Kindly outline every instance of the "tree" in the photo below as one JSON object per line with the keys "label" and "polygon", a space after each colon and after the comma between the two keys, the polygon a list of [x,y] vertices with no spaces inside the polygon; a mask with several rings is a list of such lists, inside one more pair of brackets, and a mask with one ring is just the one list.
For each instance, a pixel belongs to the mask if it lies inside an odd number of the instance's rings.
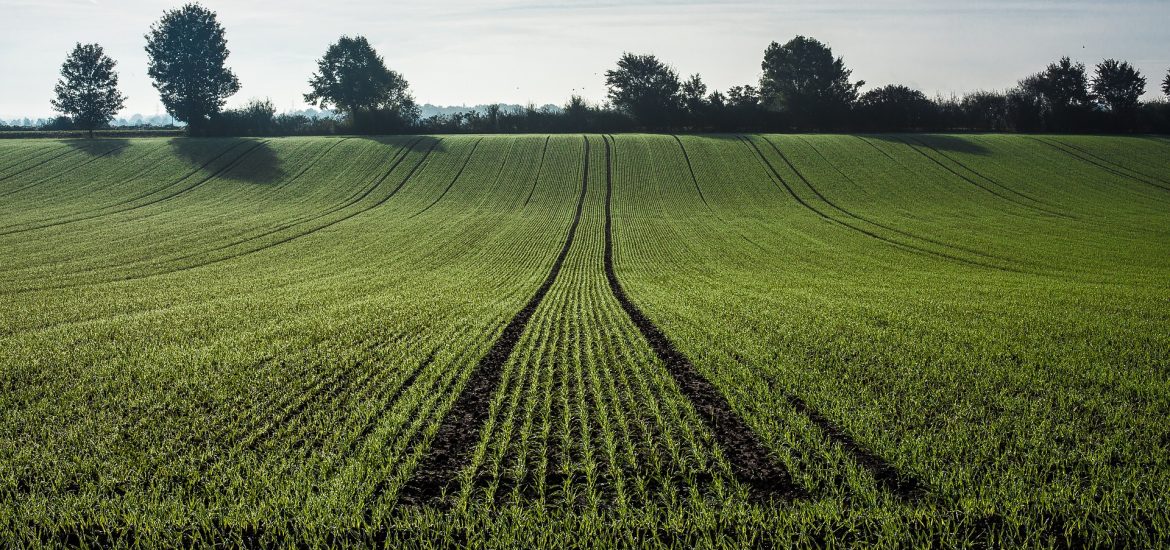
{"label": "tree", "polygon": [[1006,129],[1006,119],[1008,111],[1008,96],[1002,93],[990,91],[977,91],[964,96],[960,104],[960,108],[966,129],[986,131],[997,131]]}
{"label": "tree", "polygon": [[689,125],[693,128],[699,128],[709,123],[707,119],[710,113],[710,106],[707,100],[707,86],[702,80],[700,74],[696,73],[681,84],[681,98],[683,107],[689,119]]}
{"label": "tree", "polygon": [[766,49],[762,65],[763,73],[760,83],[760,93],[764,103],[767,107],[783,111],[796,123],[805,127],[831,127],[840,125],[851,104],[857,99],[858,91],[865,81],[853,83],[849,81],[851,74],[840,57],[834,58],[830,47],[814,39],[798,36],[783,45],[774,42]]}
{"label": "tree", "polygon": [[1137,106],[1141,95],[1145,92],[1146,80],[1134,67],[1127,62],[1107,59],[1096,66],[1096,73],[1092,83],[1092,90],[1098,102],[1105,106],[1115,113],[1125,113],[1132,112]]}
{"label": "tree", "polygon": [[1006,99],[1007,117],[1011,127],[1017,131],[1030,132],[1042,130],[1045,119],[1048,115],[1048,107],[1042,91],[1042,74],[1038,73],[1020,80],[1015,88],[1009,91]]}
{"label": "tree", "polygon": [[1067,55],[1057,62],[1049,65],[1046,70],[1038,75],[1037,88],[1046,101],[1054,128],[1062,130],[1075,129],[1083,123],[1082,119],[1089,109],[1091,102],[1086,71],[1083,63],[1073,63]]}
{"label": "tree", "polygon": [[118,91],[118,75],[114,70],[116,63],[104,53],[103,48],[97,44],[84,44],[77,43],[61,67],[61,78],[55,86],[56,98],[50,102],[55,110],[69,116],[75,125],[88,131],[91,139],[95,128],[105,126],[123,107],[127,98]]}
{"label": "tree", "polygon": [[318,60],[318,70],[309,81],[312,91],[304,96],[306,102],[347,114],[353,123],[360,125],[363,117],[372,117],[378,112],[382,118],[401,125],[413,124],[418,118],[420,112],[410,92],[408,83],[402,75],[386,67],[383,59],[363,36],[350,37],[342,35],[336,43],[330,45],[322,58]]}
{"label": "tree", "polygon": [[1162,89],[1165,95],[1170,96],[1170,71],[1168,69],[1167,74],[1162,83]]}
{"label": "tree", "polygon": [[867,92],[860,97],[857,104],[862,124],[870,129],[889,130],[908,130],[921,129],[931,124],[935,114],[935,104],[920,91],[901,85],[887,85]]}
{"label": "tree", "polygon": [[678,75],[672,68],[660,61],[654,55],[637,55],[630,53],[624,53],[618,62],[616,69],[606,71],[606,83],[609,88],[608,97],[616,108],[630,114],[642,124],[651,128],[662,128],[670,125],[679,109],[681,101],[680,92],[681,86]]}
{"label": "tree", "polygon": [[150,58],[148,71],[167,111],[177,119],[188,124],[192,133],[201,133],[212,117],[219,113],[227,98],[239,91],[239,82],[233,72],[225,66],[228,51],[223,27],[218,22],[214,13],[195,2],[164,13],[163,17],[153,25],[146,36],[147,42],[146,50]]}

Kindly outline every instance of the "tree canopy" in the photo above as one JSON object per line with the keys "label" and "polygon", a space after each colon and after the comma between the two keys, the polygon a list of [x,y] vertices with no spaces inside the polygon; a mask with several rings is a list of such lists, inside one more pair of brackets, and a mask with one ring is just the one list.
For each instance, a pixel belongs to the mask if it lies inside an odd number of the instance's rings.
{"label": "tree canopy", "polygon": [[606,83],[609,88],[608,97],[616,108],[630,114],[642,124],[650,128],[665,128],[673,123],[681,107],[680,82],[677,72],[653,55],[639,55],[625,52],[617,63],[617,68],[605,72]]}
{"label": "tree canopy", "polygon": [[762,64],[763,74],[760,81],[760,94],[766,106],[785,112],[793,123],[800,127],[833,126],[841,123],[850,106],[858,98],[858,90],[864,85],[864,81],[850,83],[851,71],[846,68],[841,57],[834,58],[830,47],[812,38],[798,36],[783,45],[774,42],[766,49]]}
{"label": "tree canopy", "polygon": [[1037,88],[1045,100],[1054,126],[1064,130],[1074,129],[1083,124],[1082,118],[1093,102],[1088,87],[1089,81],[1084,63],[1073,63],[1068,56],[1061,58],[1058,62],[1050,64],[1037,78]]}
{"label": "tree canopy", "polygon": [[1162,89],[1165,95],[1170,96],[1170,70],[1168,70],[1166,75],[1162,83]]}
{"label": "tree canopy", "polygon": [[75,125],[89,131],[91,138],[94,129],[106,125],[124,106],[126,98],[118,89],[118,75],[114,70],[116,63],[104,53],[103,48],[97,44],[78,44],[68,55],[61,68],[61,77],[55,86],[56,98],[50,101],[54,109],[70,117]]}
{"label": "tree canopy", "polygon": [[408,83],[402,75],[386,67],[383,59],[363,36],[341,36],[337,42],[330,45],[322,58],[318,60],[318,71],[312,75],[309,83],[312,91],[304,96],[306,102],[347,114],[353,122],[358,122],[358,118],[380,111],[399,118],[404,122],[413,122],[418,116],[418,109],[410,92]]}
{"label": "tree canopy", "polygon": [[1127,62],[1107,59],[1096,66],[1096,72],[1092,84],[1092,90],[1098,102],[1114,112],[1128,112],[1137,107],[1141,95],[1145,92],[1146,80],[1139,71]]}
{"label": "tree canopy", "polygon": [[227,98],[236,93],[240,86],[237,77],[225,65],[229,52],[226,45],[225,31],[216,18],[216,14],[195,2],[164,13],[163,17],[153,25],[146,36],[147,42],[146,50],[149,56],[149,74],[168,112],[197,131],[205,127],[207,122],[221,110]]}
{"label": "tree canopy", "polygon": [[858,99],[857,108],[862,119],[873,129],[913,130],[925,128],[932,123],[931,118],[935,110],[935,105],[920,91],[901,85],[888,85],[868,91]]}

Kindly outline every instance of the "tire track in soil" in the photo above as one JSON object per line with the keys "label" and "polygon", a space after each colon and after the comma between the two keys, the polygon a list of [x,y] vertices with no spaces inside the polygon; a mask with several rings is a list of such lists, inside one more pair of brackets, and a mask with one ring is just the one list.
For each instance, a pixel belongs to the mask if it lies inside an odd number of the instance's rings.
{"label": "tire track in soil", "polygon": [[926,491],[925,486],[916,478],[902,474],[898,469],[860,444],[846,431],[822,415],[795,395],[786,393],[785,398],[792,407],[819,428],[821,432],[852,456],[855,461],[870,472],[876,483],[881,487],[903,501],[915,501],[922,497]]}
{"label": "tire track in soil", "polygon": [[691,178],[696,190],[698,193],[701,200],[707,209],[721,221],[725,221],[713,209],[709,204],[703,193],[693,169],[693,166],[688,153],[684,145],[678,135],[672,135],[680,147],[682,152]]}
{"label": "tire track in soil", "polygon": [[456,174],[452,180],[440,195],[431,203],[423,209],[408,217],[410,219],[422,214],[437,204],[448,193],[464,172],[471,160],[476,150],[483,139],[481,136],[473,145],[472,149]]}
{"label": "tire track in soil", "polygon": [[[12,151],[7,151],[3,157],[0,157],[0,162],[5,164],[0,170],[5,170],[16,167],[22,163],[31,162],[35,162],[49,156],[58,151],[59,142],[57,143],[41,144],[45,147],[39,149],[32,153],[22,155],[20,150]],[[0,176],[0,178],[5,178],[15,176],[16,174],[8,176]],[[18,158],[9,158],[11,157],[20,157]]]}
{"label": "tire track in soil", "polygon": [[306,173],[315,166],[322,160],[340,144],[354,138],[350,137],[344,137],[337,140],[311,161],[307,164],[291,178],[280,184],[272,188],[271,191],[274,191],[285,188],[298,180]]}
{"label": "tire track in soil", "polygon": [[74,172],[83,167],[120,151],[130,147],[130,144],[122,144],[124,145],[114,147],[79,164],[73,165],[63,171],[53,175],[44,177],[34,182],[21,187],[0,193],[0,198],[19,193]]}
{"label": "tire track in soil", "polygon": [[[1170,181],[1164,180],[1156,176],[1153,176],[1125,166],[1093,153],[1085,148],[1063,141],[1057,141],[1061,146],[1069,148],[1079,152],[1104,164],[1110,165],[1119,170],[1127,171],[1142,177],[1154,181],[1150,184],[1155,184],[1161,187],[1161,185],[1170,185]],[[1163,145],[1166,142],[1162,141]]]}
{"label": "tire track in soil", "polygon": [[533,181],[533,184],[528,195],[527,196],[523,206],[527,207],[532,197],[537,186],[542,172],[546,157],[549,141],[551,139],[551,135],[546,137],[542,150],[542,154],[536,174]]}
{"label": "tire track in soil", "polygon": [[612,217],[613,151],[609,140],[605,140],[606,148],[606,176],[604,270],[612,293],[658,357],[677,384],[679,391],[691,401],[696,411],[710,430],[731,466],[732,473],[741,484],[751,489],[755,498],[766,500],[774,497],[791,498],[803,496],[804,492],[795,484],[787,470],[771,454],[743,419],[710,381],[703,377],[685,355],[678,351],[666,336],[629,298],[617,277],[613,261]]}
{"label": "tire track in soil", "polygon": [[59,154],[50,157],[18,171],[0,178],[0,182],[3,182],[32,170],[38,167],[71,154],[79,152],[79,149],[70,148]]}
{"label": "tire track in soil", "polygon": [[[230,162],[223,168],[212,173],[207,178],[174,193],[140,204],[107,212],[103,212],[78,218],[71,218],[19,229],[0,231],[0,236],[14,234],[63,225],[109,216],[150,206],[168,200],[221,175],[228,170],[234,167],[238,161],[260,145],[257,145]],[[101,208],[103,210],[124,206],[158,193],[185,181],[202,171],[208,166],[226,156],[240,145],[249,142],[244,139],[233,144],[211,159],[162,188],[157,188],[121,202]]]}
{"label": "tire track in soil", "polygon": [[[821,193],[811,182],[808,178],[803,175],[780,149],[777,145],[765,136],[761,136],[806,186],[822,201],[830,207],[847,216],[855,219],[909,238],[923,241],[947,248],[976,255],[989,260],[996,260],[1009,263],[1013,260],[996,256],[977,250],[936,240],[928,237],[924,237],[872,220],[867,217],[856,214],[836,204]],[[849,181],[854,181],[838,169],[830,161],[829,165]],[[810,148],[820,154],[811,144],[806,141]]]}
{"label": "tire track in soil", "polygon": [[[921,149],[903,138],[897,137],[900,142],[941,168],[964,181],[981,189],[988,193],[1014,205],[1050,215],[1065,218],[1071,217],[1060,212],[1051,210],[1014,199],[980,183],[960,173],[944,163],[931,156]],[[927,145],[922,145],[920,141],[920,146],[933,150],[933,148]]]}
{"label": "tire track in soil", "polygon": [[[55,217],[27,220],[27,221],[6,226],[0,226],[0,231],[6,231],[12,229],[23,229],[27,226],[36,224],[56,221],[69,216],[81,215],[108,207],[95,208],[85,209],[68,213],[63,216],[59,215]],[[149,163],[125,178],[120,180],[122,182],[128,182],[136,180],[142,177],[157,166]],[[161,144],[156,147],[149,150],[139,157],[130,162],[137,162],[142,161],[164,148],[167,144]],[[160,190],[170,185],[168,182],[155,190]],[[80,190],[86,190],[83,186]]]}
{"label": "tire track in soil", "polygon": [[794,410],[804,416],[832,441],[852,456],[854,461],[869,471],[877,484],[901,500],[909,502],[922,498],[927,492],[927,486],[916,478],[902,473],[894,466],[859,443],[844,429],[824,416],[816,409],[810,406],[801,398],[783,389],[775,374],[760,368],[733,351],[729,355],[737,363],[764,379],[769,389],[780,394]]}
{"label": "tire track in soil", "polygon": [[[976,176],[992,184],[1005,191],[1037,204],[1042,205],[1047,208],[1032,207],[1067,219],[1077,219],[1076,217],[1056,210],[1049,210],[1058,206],[1046,202],[1008,186],[974,169],[917,137],[912,138],[912,140],[920,145],[929,149],[936,154]],[[953,173],[962,177],[968,181],[970,180],[960,175],[955,170],[947,169]]]}
{"label": "tire track in soil", "polygon": [[271,230],[210,249],[189,254],[167,260],[168,261],[179,261],[222,250],[261,239],[276,233],[308,224],[321,218],[342,210],[351,206],[363,199],[384,182],[389,176],[405,159],[418,143],[422,141],[421,137],[408,144],[392,162],[391,167],[371,185],[352,194],[340,203],[330,207],[314,215],[312,214],[305,218],[281,225]]}
{"label": "tire track in soil", "polygon": [[1117,176],[1141,183],[1164,191],[1170,191],[1170,189],[1159,184],[1135,176],[1122,171],[1123,167],[1114,168],[1110,166],[1102,159],[1099,161],[1085,156],[1085,154],[1070,151],[1063,143],[1050,141],[1032,136],[1027,136],[1028,138],[1048,146],[1069,156],[1099,168]]}
{"label": "tire track in soil", "polygon": [[398,496],[399,501],[408,504],[424,504],[440,496],[466,466],[481,431],[488,418],[491,400],[502,379],[503,369],[516,346],[526,326],[559,274],[573,242],[582,214],[588,185],[590,142],[586,136],[582,183],[574,218],[568,230],[564,244],[544,281],[529,301],[507,324],[499,337],[473,370],[451,409],[444,417],[430,447],[419,463],[412,479],[403,487]]}
{"label": "tire track in soil", "polygon": [[[108,280],[22,289],[12,294],[21,294],[31,292],[50,290],[57,290],[144,279],[187,271],[236,259],[253,254],[258,253],[315,233],[369,211],[382,205],[395,195],[426,161],[429,156],[441,141],[436,139],[424,156],[411,170],[391,193],[376,202],[367,208],[357,210],[343,217],[314,228],[267,244],[257,248],[195,264],[180,267],[176,269],[166,270],[131,276],[126,276]],[[368,196],[389,176],[389,172],[380,179],[378,184],[372,186],[363,192],[352,204],[358,202]]]}
{"label": "tire track in soil", "polygon": [[778,183],[795,200],[802,206],[826,221],[857,232],[895,247],[909,252],[950,261],[974,267],[979,267],[1013,273],[1029,273],[1019,269],[982,262],[927,249],[890,239],[833,217],[812,206],[806,201],[797,195],[756,145],[745,137],[739,136],[741,142],[747,147],[754,150],[758,158],[770,172],[770,177],[774,183]]}

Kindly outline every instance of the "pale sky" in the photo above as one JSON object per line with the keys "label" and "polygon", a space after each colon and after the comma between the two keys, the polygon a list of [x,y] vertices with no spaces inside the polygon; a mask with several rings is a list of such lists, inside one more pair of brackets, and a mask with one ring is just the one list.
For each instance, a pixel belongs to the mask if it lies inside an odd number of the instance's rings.
{"label": "pale sky", "polygon": [[[824,0],[815,2],[745,0],[729,2],[693,0],[564,0],[544,3],[518,0],[454,0],[419,2],[360,0],[327,2],[300,0],[203,0],[225,26],[231,55],[227,61],[243,85],[228,105],[238,105],[253,97],[270,97],[281,111],[302,107],[308,79],[328,44],[343,34],[364,34],[391,67],[406,76],[419,103],[470,105],[495,102],[561,104],[574,92],[599,102],[605,95],[603,74],[624,51],[656,54],[684,76],[699,71],[712,90],[759,81],[761,54],[771,41],[783,42],[800,33],[824,41],[870,86],[898,83],[945,95],[980,89],[1003,89],[1065,54],[1090,66],[1109,56],[1130,61],[1148,77],[1147,98],[1160,93],[1160,83],[1170,65],[1170,0],[1075,1],[1057,0]],[[163,113],[147,74],[143,35],[162,12],[183,2],[160,0],[0,0],[0,118],[46,116],[60,64],[75,42],[98,42],[118,62],[122,91],[130,97],[123,115]]]}

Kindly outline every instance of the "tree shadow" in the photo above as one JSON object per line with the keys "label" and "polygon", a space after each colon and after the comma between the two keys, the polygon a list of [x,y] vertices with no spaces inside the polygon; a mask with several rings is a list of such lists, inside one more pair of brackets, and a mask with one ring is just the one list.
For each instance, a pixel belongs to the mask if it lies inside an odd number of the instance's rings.
{"label": "tree shadow", "polygon": [[67,139],[58,140],[58,142],[70,148],[80,152],[90,157],[112,157],[119,156],[125,153],[131,144],[129,139],[123,138],[112,138],[103,137],[90,139],[89,138]]}
{"label": "tree shadow", "polygon": [[271,184],[281,181],[287,174],[283,167],[283,161],[266,140],[251,138],[172,138],[169,143],[173,153],[194,167],[199,167],[216,173],[216,177],[255,184]]}
{"label": "tree shadow", "polygon": [[991,154],[988,149],[974,140],[972,136],[941,134],[923,134],[910,133],[906,134],[864,134],[868,138],[903,145],[924,146],[942,152],[954,152],[985,156]]}
{"label": "tree shadow", "polygon": [[442,152],[448,150],[444,143],[444,137],[458,137],[465,134],[451,134],[449,135],[384,135],[378,136],[360,135],[352,136],[351,139],[356,139],[374,142],[384,146],[401,147],[405,147],[412,146],[412,150],[418,152],[424,152],[428,150],[435,152]]}

